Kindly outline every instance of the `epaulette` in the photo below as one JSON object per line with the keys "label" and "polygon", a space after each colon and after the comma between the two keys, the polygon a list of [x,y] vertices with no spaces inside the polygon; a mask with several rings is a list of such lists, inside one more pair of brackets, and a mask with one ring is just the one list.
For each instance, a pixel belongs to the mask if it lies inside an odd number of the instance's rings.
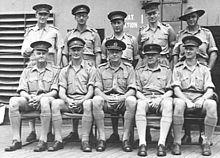
{"label": "epaulette", "polygon": [[113,35],[106,37],[106,41],[112,39]]}
{"label": "epaulette", "polygon": [[25,30],[25,34],[29,33],[32,29],[32,28],[36,26],[37,25],[30,25],[32,26],[28,26]]}
{"label": "epaulette", "polygon": [[140,64],[142,65],[137,65],[139,66],[135,67],[135,70],[138,70],[145,67],[147,65],[143,64]]}
{"label": "epaulette", "polygon": [[107,62],[105,63],[100,64],[99,63],[98,68],[100,68],[107,65],[108,63]]}
{"label": "epaulette", "polygon": [[205,63],[200,61],[198,61],[198,63],[206,67],[207,67],[209,66]]}
{"label": "epaulette", "polygon": [[164,26],[169,27],[170,27],[170,24],[162,22],[161,24]]}
{"label": "epaulette", "polygon": [[139,28],[139,32],[140,31],[146,28],[148,26],[142,26]]}
{"label": "epaulette", "polygon": [[132,38],[134,37],[130,34],[126,33],[124,34],[130,38]]}
{"label": "epaulette", "polygon": [[179,67],[183,65],[183,62],[178,62],[177,65],[176,63],[174,67]]}
{"label": "epaulette", "polygon": [[125,62],[122,63],[127,66],[132,67],[132,64]]}
{"label": "epaulette", "polygon": [[53,25],[50,25],[48,26],[57,30],[60,30],[58,28]]}
{"label": "epaulette", "polygon": [[202,30],[207,32],[211,32],[209,29],[202,27],[201,28]]}
{"label": "epaulette", "polygon": [[170,67],[164,64],[160,64],[161,67],[166,67],[164,68],[170,69]]}
{"label": "epaulette", "polygon": [[185,31],[185,29],[181,29],[183,30],[178,31],[178,34],[180,34]]}
{"label": "epaulette", "polygon": [[98,31],[96,29],[92,28],[89,29],[92,30],[92,31],[97,33]]}

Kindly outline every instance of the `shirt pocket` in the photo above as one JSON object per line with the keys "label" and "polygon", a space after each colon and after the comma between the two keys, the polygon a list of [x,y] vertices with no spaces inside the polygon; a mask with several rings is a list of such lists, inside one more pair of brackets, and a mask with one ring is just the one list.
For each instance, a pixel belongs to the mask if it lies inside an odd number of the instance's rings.
{"label": "shirt pocket", "polygon": [[201,76],[196,76],[195,79],[195,87],[200,90],[203,90],[203,85],[204,85],[203,81],[203,77]]}
{"label": "shirt pocket", "polygon": [[166,33],[162,34],[161,35],[157,37],[157,43],[158,41],[157,45],[158,43],[161,47],[165,47],[168,43],[168,34]]}
{"label": "shirt pocket", "polygon": [[190,85],[190,78],[187,76],[183,77],[182,76],[181,82],[182,88],[188,88]]}
{"label": "shirt pocket", "polygon": [[119,74],[117,78],[118,86],[122,89],[126,89],[127,85],[128,74],[126,73],[122,74]]}
{"label": "shirt pocket", "polygon": [[48,74],[44,76],[42,82],[43,80],[44,88],[45,92],[49,92],[51,89],[51,87],[53,83],[54,78],[52,74]]}
{"label": "shirt pocket", "polygon": [[38,78],[35,76],[30,76],[29,80],[28,81],[29,91],[31,92],[35,92],[39,89],[38,84]]}
{"label": "shirt pocket", "polygon": [[102,77],[103,77],[103,84],[105,88],[111,88],[112,86],[113,79],[111,74],[104,73]]}
{"label": "shirt pocket", "polygon": [[166,76],[158,76],[157,78],[159,86],[162,88],[166,87]]}

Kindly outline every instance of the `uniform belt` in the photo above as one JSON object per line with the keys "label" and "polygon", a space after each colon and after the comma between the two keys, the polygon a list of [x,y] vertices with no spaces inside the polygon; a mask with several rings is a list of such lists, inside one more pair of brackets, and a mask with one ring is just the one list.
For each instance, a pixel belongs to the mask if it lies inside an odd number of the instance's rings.
{"label": "uniform belt", "polygon": [[162,93],[161,92],[153,91],[147,91],[143,94],[148,95],[162,95]]}

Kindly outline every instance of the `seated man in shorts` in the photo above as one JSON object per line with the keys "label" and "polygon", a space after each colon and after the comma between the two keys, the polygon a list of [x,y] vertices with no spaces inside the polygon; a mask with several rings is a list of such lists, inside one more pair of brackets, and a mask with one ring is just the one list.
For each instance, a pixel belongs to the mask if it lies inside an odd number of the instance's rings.
{"label": "seated man in shorts", "polygon": [[33,50],[33,54],[36,61],[36,65],[29,67],[25,68],[21,75],[17,92],[19,93],[20,97],[12,97],[9,102],[9,112],[13,135],[13,141],[12,145],[5,149],[5,151],[13,151],[21,148],[22,146],[21,140],[20,125],[21,116],[20,112],[39,111],[41,120],[41,134],[38,145],[34,149],[35,152],[39,152],[47,150],[47,135],[49,128],[51,117],[51,108],[50,110],[51,103],[57,95],[58,88],[57,83],[58,85],[58,79],[59,69],[54,67],[47,63],[46,58],[47,60],[48,48],[52,46],[49,42],[45,41],[36,41],[30,45]]}
{"label": "seated man in shorts", "polygon": [[159,58],[161,50],[161,46],[157,44],[145,44],[143,47],[143,53],[145,64],[140,67],[136,70],[137,90],[136,96],[138,99],[137,103],[136,120],[136,124],[138,132],[139,138],[139,143],[138,156],[147,156],[146,136],[146,132],[147,124],[146,115],[149,113],[157,113],[162,115],[160,122],[160,134],[157,151],[157,156],[165,156],[166,154],[165,141],[172,122],[172,112],[173,106],[172,101],[173,103],[172,95],[173,93],[171,87],[171,81],[172,73],[169,67],[161,64],[159,64]]}
{"label": "seated man in shorts", "polygon": [[203,65],[198,62],[197,56],[199,52],[198,49],[202,42],[198,37],[189,35],[190,36],[186,36],[182,39],[184,50],[186,60],[180,63],[179,63],[174,67],[173,76],[173,84],[175,97],[174,100],[173,128],[174,132],[174,145],[172,150],[172,154],[177,155],[181,155],[181,138],[182,128],[184,121],[184,114],[185,110],[192,111],[199,114],[205,114],[204,124],[205,132],[203,139],[202,146],[201,144],[202,150],[202,155],[206,156],[210,156],[211,154],[210,144],[211,140],[217,121],[217,105],[215,100],[213,100],[213,93],[214,85],[212,81],[210,72],[207,66]]}
{"label": "seated man in shorts", "polygon": [[135,74],[134,70],[131,64],[124,62],[122,62],[121,58],[123,49],[124,51],[126,47],[125,42],[115,39],[111,39],[106,41],[105,45],[107,49],[108,58],[108,62],[100,65],[97,72],[95,87],[95,95],[93,99],[93,113],[96,125],[97,125],[99,136],[98,140],[98,144],[96,148],[97,151],[100,152],[104,151],[106,147],[106,141],[104,127],[104,112],[113,113],[124,113],[124,128],[122,142],[122,149],[126,152],[131,152],[132,148],[129,139],[129,134],[132,123],[134,120],[136,105],[135,90],[136,92]]}
{"label": "seated man in shorts", "polygon": [[82,140],[81,149],[85,152],[91,152],[92,148],[89,142],[89,135],[93,119],[92,118],[92,101],[91,99],[93,95],[95,78],[96,72],[96,68],[89,63],[83,60],[83,53],[84,49],[85,41],[77,37],[72,37],[67,43],[68,49],[70,56],[70,62],[68,66],[63,68],[60,73],[59,78],[59,95],[60,99],[54,100],[52,104],[52,119],[55,135],[55,141],[53,146],[48,149],[50,151],[56,151],[63,148],[61,133],[62,119],[61,112],[69,112],[83,114],[82,121]]}

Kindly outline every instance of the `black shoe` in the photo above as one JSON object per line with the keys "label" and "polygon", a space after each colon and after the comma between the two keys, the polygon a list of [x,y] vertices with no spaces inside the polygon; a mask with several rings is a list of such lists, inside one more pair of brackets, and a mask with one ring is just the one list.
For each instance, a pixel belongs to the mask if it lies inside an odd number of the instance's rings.
{"label": "black shoe", "polygon": [[49,132],[47,135],[47,142],[53,142],[55,139],[55,135],[53,134],[51,133],[53,132]]}
{"label": "black shoe", "polygon": [[37,136],[35,132],[36,131],[32,131],[28,136],[27,135],[26,142],[31,142],[36,140]]}
{"label": "black shoe", "polygon": [[210,156],[211,155],[211,151],[210,144],[209,143],[205,143],[201,145],[202,151],[202,155],[205,156]]}
{"label": "black shoe", "polygon": [[123,151],[127,152],[131,152],[132,151],[132,147],[129,142],[130,141],[126,140],[122,142],[122,147]]}
{"label": "black shoe", "polygon": [[22,147],[22,143],[17,141],[18,140],[13,140],[12,143],[12,145],[6,148],[5,149],[6,152],[14,151],[18,149],[21,149]]}
{"label": "black shoe", "polygon": [[181,142],[183,144],[190,144],[191,142],[191,136],[186,134],[182,137]]}
{"label": "black shoe", "polygon": [[166,147],[164,145],[160,144],[159,145],[157,149],[157,156],[166,156]]}
{"label": "black shoe", "polygon": [[63,142],[67,142],[80,141],[79,136],[77,132],[70,132],[69,135],[68,134],[65,138],[64,136]]}
{"label": "black shoe", "polygon": [[120,141],[120,139],[119,134],[112,133],[110,137],[105,141],[108,143],[119,143]]}
{"label": "black shoe", "polygon": [[147,149],[146,145],[143,144],[138,147],[138,151],[137,155],[140,156],[147,156]]}
{"label": "black shoe", "polygon": [[[200,134],[199,138],[198,142],[200,142],[198,143],[202,145],[203,141],[203,139],[201,135]],[[210,146],[214,145],[213,144],[213,142],[210,142]]]}
{"label": "black shoe", "polygon": [[98,144],[96,148],[96,151],[101,152],[105,150],[106,148],[106,142],[104,140],[100,140],[99,139]]}
{"label": "black shoe", "polygon": [[173,145],[172,154],[175,155],[181,155],[181,145],[177,143],[174,143]]}
{"label": "black shoe", "polygon": [[83,141],[81,144],[81,150],[84,152],[92,152],[92,148],[88,141]]}
{"label": "black shoe", "polygon": [[48,148],[48,151],[52,151],[51,152],[59,150],[64,148],[64,147],[63,143],[59,141],[55,141],[54,145],[53,146]]}
{"label": "black shoe", "polygon": [[41,140],[39,140],[38,145],[34,148],[34,152],[41,152],[47,150],[47,143]]}

